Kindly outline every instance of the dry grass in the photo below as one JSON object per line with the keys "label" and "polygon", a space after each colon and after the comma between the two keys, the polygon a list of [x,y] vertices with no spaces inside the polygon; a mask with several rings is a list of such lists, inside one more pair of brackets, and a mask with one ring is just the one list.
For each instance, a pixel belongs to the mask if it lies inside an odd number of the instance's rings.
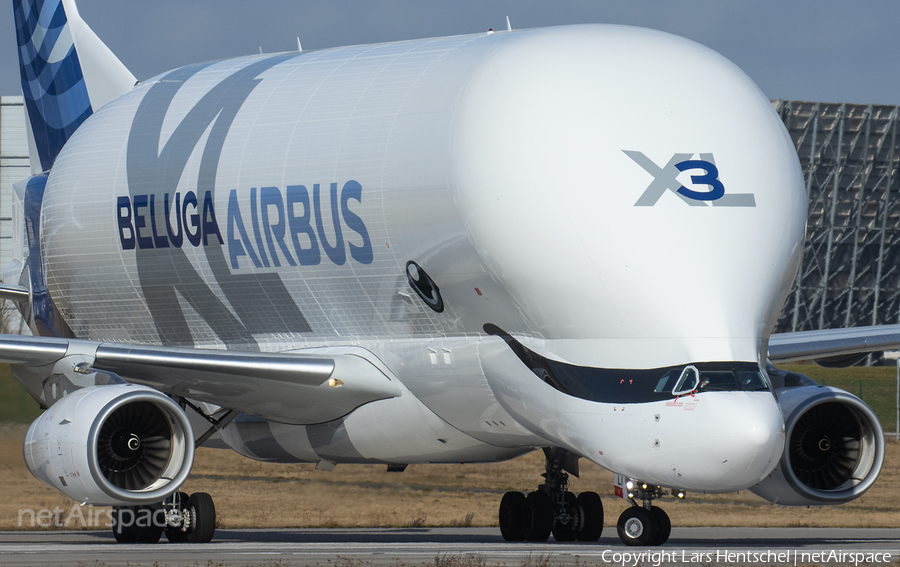
{"label": "dry grass", "polygon": [[[229,451],[200,448],[197,453],[193,473],[183,488],[188,492],[202,491],[211,493],[216,502],[220,528],[327,527],[356,527],[495,526],[498,502],[503,491],[535,489],[543,469],[543,456],[539,451],[502,464],[412,465],[403,473],[388,473],[383,465],[340,465],[331,472],[316,471],[312,465],[283,465],[254,462]],[[721,495],[690,494],[685,502],[667,498],[661,503],[676,526],[798,526],[895,527],[900,524],[900,444],[888,440],[885,467],[876,485],[863,497],[845,506],[820,508],[777,508],[746,491]],[[25,426],[0,426],[0,529],[18,529],[19,509],[62,509],[63,517],[71,510],[72,502],[30,476],[22,461],[21,446]],[[627,503],[612,496],[613,474],[583,461],[581,479],[571,478],[572,491],[595,490],[603,496],[607,525],[612,526]],[[82,527],[73,521],[71,528]]]}

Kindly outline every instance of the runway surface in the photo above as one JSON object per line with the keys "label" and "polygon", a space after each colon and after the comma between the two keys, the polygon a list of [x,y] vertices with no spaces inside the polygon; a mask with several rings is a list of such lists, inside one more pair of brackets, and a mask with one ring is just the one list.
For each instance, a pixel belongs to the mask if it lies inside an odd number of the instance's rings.
{"label": "runway surface", "polygon": [[503,542],[497,528],[404,528],[400,529],[330,529],[218,530],[213,543],[200,545],[159,543],[152,545],[117,545],[108,531],[54,531],[0,532],[0,565],[7,567],[55,565],[70,567],[98,567],[127,564],[131,567],[188,565],[203,567],[317,565],[324,567],[351,567],[435,564],[436,555],[450,560],[450,567],[462,567],[468,554],[476,556],[489,565],[528,566],[555,565],[620,565],[624,566],[687,565],[797,565],[829,563],[835,565],[890,564],[900,560],[900,529],[784,528],[674,528],[667,544],[657,548],[625,547],[616,537],[614,528],[606,528],[599,543],[559,543],[531,544]]}

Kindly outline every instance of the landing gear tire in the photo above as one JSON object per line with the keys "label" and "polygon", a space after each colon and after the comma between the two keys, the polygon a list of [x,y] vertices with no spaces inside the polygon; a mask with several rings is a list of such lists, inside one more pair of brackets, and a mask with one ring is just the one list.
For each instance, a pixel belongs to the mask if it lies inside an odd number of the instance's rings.
{"label": "landing gear tire", "polygon": [[135,528],[135,537],[137,543],[146,544],[154,544],[159,542],[163,532],[163,528],[156,526],[147,526],[145,527]]}
{"label": "landing gear tire", "polygon": [[657,524],[657,533],[652,545],[657,546],[664,544],[668,539],[671,533],[671,521],[665,511],[658,507],[652,506],[650,512]]}
{"label": "landing gear tire", "polygon": [[184,543],[188,542],[187,534],[180,529],[170,527],[165,530],[165,535],[168,542],[173,543]]}
{"label": "landing gear tire", "polygon": [[657,521],[651,512],[642,507],[632,507],[625,510],[619,518],[617,525],[617,531],[621,540],[625,545],[632,546],[646,546],[655,545],[658,529]]}
{"label": "landing gear tire", "polygon": [[550,535],[552,528],[552,503],[549,495],[542,491],[536,491],[530,493],[526,498],[523,515],[523,529],[526,541],[534,542],[546,542]]}
{"label": "landing gear tire", "polygon": [[572,493],[567,491],[563,493],[564,502],[564,506],[569,515],[569,519],[568,523],[564,524],[557,519],[553,524],[552,533],[556,541],[564,542],[575,541],[577,537],[577,527],[581,525],[581,512],[576,505],[576,496]]}
{"label": "landing gear tire", "polygon": [[603,527],[604,515],[602,502],[599,495],[594,492],[584,492],[579,494],[576,500],[576,506],[582,509],[583,517],[583,524],[581,529],[577,534],[577,541],[590,542],[599,540]]}
{"label": "landing gear tire", "polygon": [[523,520],[524,510],[526,502],[526,498],[524,494],[520,492],[507,492],[503,497],[500,504],[499,513],[499,523],[502,537],[506,541],[525,541],[525,536]]}
{"label": "landing gear tire", "polygon": [[138,519],[133,528],[135,538],[137,543],[148,544],[153,544],[158,543],[164,530],[164,524],[159,522],[162,510],[162,505],[151,505],[149,506],[142,506],[137,508]]}
{"label": "landing gear tire", "polygon": [[163,532],[164,526],[159,521],[162,509],[161,505],[152,505],[148,506],[126,507],[113,507],[113,526],[112,531],[117,543],[130,543],[153,544],[158,542]]}
{"label": "landing gear tire", "polygon": [[214,536],[216,524],[216,516],[214,504],[210,495],[206,493],[195,493],[188,498],[186,509],[190,511],[192,528],[186,535],[187,541],[191,543],[209,543]]}
{"label": "landing gear tire", "polygon": [[137,541],[133,527],[134,515],[134,511],[127,507],[114,507],[112,510],[112,529],[114,537],[117,543],[134,543]]}

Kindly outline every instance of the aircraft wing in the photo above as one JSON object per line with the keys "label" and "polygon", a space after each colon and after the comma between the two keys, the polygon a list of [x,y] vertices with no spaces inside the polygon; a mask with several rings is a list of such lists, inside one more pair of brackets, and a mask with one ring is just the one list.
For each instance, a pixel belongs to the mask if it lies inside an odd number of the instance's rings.
{"label": "aircraft wing", "polygon": [[146,385],[171,395],[209,403],[283,423],[306,424],[327,422],[343,416],[359,406],[372,401],[400,396],[401,390],[396,382],[369,360],[355,354],[317,355],[294,353],[268,353],[191,349],[84,341],[53,338],[0,335],[0,363],[30,367],[54,367],[43,374],[62,373],[87,374],[95,370],[113,373],[128,382]]}
{"label": "aircraft wing", "polygon": [[881,326],[858,327],[775,334],[770,337],[768,353],[771,361],[775,363],[814,359],[827,359],[849,361],[871,352],[900,349],[900,325],[885,325]]}

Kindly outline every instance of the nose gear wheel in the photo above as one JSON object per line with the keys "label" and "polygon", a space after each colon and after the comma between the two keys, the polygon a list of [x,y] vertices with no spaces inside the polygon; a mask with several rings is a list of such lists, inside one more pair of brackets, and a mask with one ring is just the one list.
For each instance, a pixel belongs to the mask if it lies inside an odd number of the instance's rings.
{"label": "nose gear wheel", "polygon": [[[627,500],[633,505],[621,514],[617,523],[617,532],[621,541],[625,544],[631,546],[658,546],[664,544],[668,539],[671,533],[671,522],[667,514],[660,508],[652,505],[653,500],[661,498],[667,493],[660,487],[639,482],[630,478],[626,485],[628,491]],[[679,493],[679,498],[683,498],[683,493]]]}

